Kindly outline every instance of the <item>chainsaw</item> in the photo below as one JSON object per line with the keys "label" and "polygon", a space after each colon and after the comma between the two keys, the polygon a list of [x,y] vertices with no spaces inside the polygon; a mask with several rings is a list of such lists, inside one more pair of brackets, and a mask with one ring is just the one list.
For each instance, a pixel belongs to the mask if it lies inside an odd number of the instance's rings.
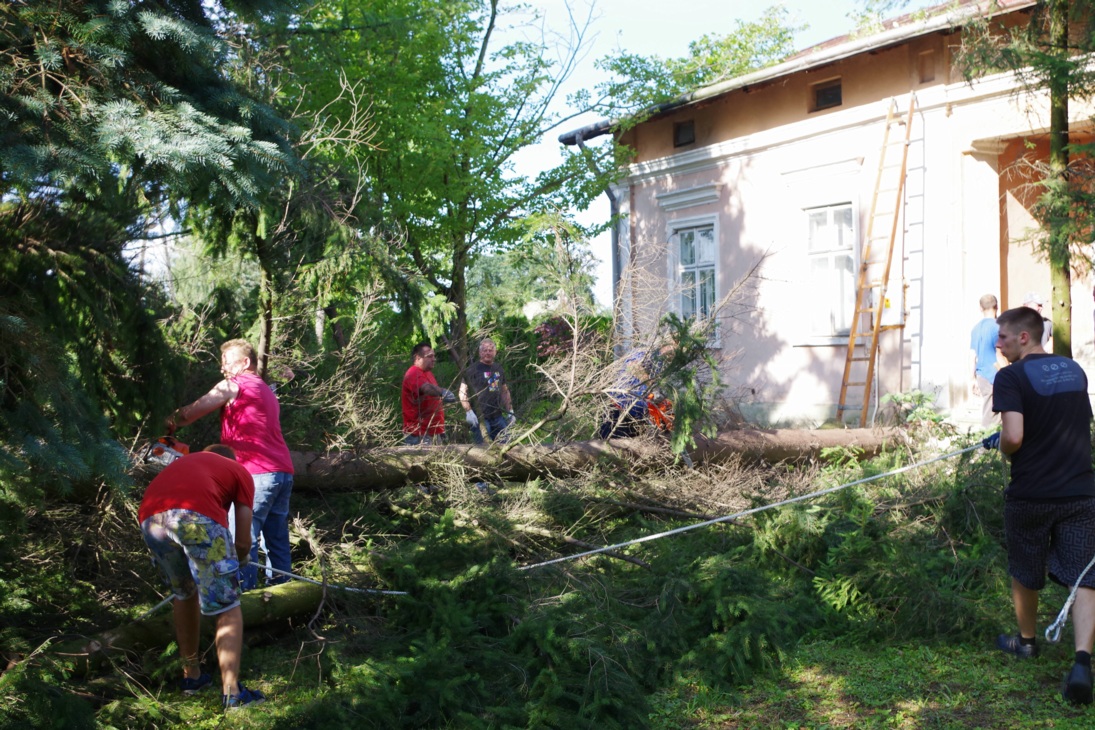
{"label": "chainsaw", "polygon": [[146,463],[153,463],[165,466],[190,453],[189,446],[170,436],[163,436],[149,443],[143,453],[142,460]]}

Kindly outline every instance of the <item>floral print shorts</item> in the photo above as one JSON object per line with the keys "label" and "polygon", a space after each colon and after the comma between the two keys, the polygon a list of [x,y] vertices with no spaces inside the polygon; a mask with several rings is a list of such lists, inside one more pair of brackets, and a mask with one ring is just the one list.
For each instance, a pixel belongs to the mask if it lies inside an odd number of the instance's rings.
{"label": "floral print shorts", "polygon": [[186,599],[198,591],[201,614],[216,615],[239,605],[239,565],[230,531],[211,518],[189,510],[177,509],[162,512],[148,517],[141,525],[143,537],[169,586],[177,599]]}

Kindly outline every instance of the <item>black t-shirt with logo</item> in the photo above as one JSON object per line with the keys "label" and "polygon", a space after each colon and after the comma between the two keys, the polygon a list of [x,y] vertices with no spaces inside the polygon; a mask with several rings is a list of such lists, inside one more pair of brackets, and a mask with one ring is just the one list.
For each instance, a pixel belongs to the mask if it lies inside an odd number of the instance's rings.
{"label": "black t-shirt with logo", "polygon": [[1007,499],[1050,500],[1095,496],[1095,476],[1092,469],[1090,427],[1092,411],[1087,391],[1087,377],[1081,367],[1071,359],[1049,354],[1031,354],[997,372],[993,387],[993,410],[999,412],[1017,412],[1023,415],[1023,445],[1011,456],[1011,481],[1005,493]]}
{"label": "black t-shirt with logo", "polygon": [[470,395],[474,397],[478,406],[479,414],[482,418],[489,419],[494,418],[503,414],[501,390],[505,383],[505,379],[501,369],[497,364],[487,365],[478,361],[466,369],[464,376]]}

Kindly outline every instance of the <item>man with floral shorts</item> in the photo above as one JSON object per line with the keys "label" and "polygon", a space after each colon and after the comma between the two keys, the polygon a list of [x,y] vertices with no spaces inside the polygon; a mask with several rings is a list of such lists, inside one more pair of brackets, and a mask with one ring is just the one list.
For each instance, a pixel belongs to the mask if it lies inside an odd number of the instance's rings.
{"label": "man with floral shorts", "polygon": [[[253,477],[236,461],[232,448],[219,444],[171,463],[149,484],[137,513],[144,539],[174,595],[174,619],[177,641],[184,666],[180,688],[186,695],[195,693],[211,683],[211,676],[200,671],[198,647],[201,615],[214,616],[217,624],[215,642],[221,674],[223,706],[230,709],[265,700],[260,692],[246,689],[238,680],[244,623],[240,603],[239,567],[249,561],[251,545],[250,525],[254,495]],[[235,542],[228,527],[228,507],[234,505],[239,528]]]}

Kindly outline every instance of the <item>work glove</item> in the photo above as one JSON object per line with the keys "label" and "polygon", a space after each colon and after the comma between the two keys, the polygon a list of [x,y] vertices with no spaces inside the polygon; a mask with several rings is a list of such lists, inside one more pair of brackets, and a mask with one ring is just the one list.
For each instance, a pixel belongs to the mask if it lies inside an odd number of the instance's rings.
{"label": "work glove", "polygon": [[479,421],[474,411],[472,410],[468,410],[465,415],[465,419],[469,427],[476,430],[479,426]]}
{"label": "work glove", "polygon": [[508,428],[513,426],[516,422],[516,418],[513,412],[508,412],[506,415],[506,427]]}
{"label": "work glove", "polygon": [[1000,439],[1001,434],[999,431],[982,440],[982,444],[985,449],[999,449]]}
{"label": "work glove", "polygon": [[441,396],[444,403],[451,403],[456,402],[457,396],[451,391],[447,389],[441,388],[442,394]]}

